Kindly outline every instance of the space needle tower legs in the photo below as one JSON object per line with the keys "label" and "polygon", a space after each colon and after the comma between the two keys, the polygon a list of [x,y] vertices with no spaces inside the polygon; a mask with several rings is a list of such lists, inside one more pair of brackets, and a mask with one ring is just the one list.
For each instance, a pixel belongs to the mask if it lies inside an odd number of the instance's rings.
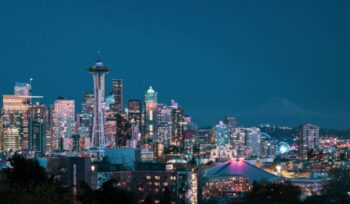
{"label": "space needle tower legs", "polygon": [[88,68],[89,73],[92,73],[94,85],[94,105],[93,124],[93,128],[91,142],[91,147],[92,145],[91,152],[93,154],[97,154],[97,159],[101,160],[104,155],[105,142],[104,125],[104,119],[103,106],[105,98],[105,74],[109,72],[109,68],[103,65],[103,61],[97,60],[96,63]]}

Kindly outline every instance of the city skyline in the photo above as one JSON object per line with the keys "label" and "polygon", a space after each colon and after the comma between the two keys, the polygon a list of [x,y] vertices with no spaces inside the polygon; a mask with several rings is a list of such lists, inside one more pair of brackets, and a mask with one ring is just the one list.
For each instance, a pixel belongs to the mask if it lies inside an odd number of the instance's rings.
{"label": "city skyline", "polygon": [[0,108],[0,203],[107,204],[111,203],[140,204],[194,204],[227,203],[257,204],[276,203],[311,204],[350,203],[350,79],[350,37],[350,1],[342,0],[249,1],[213,0],[190,1],[138,0],[133,1],[63,0],[14,0],[0,2],[0,93],[2,97]]}
{"label": "city skyline", "polygon": [[[347,117],[349,112],[350,97],[348,89],[350,85],[346,78],[349,73],[347,55],[349,29],[345,26],[348,15],[349,2],[339,1],[329,4],[325,1],[284,3],[237,3],[225,1],[218,6],[204,0],[200,6],[193,3],[156,2],[152,4],[146,4],[142,1],[135,5],[123,2],[91,2],[83,5],[80,1],[59,3],[47,2],[42,4],[25,2],[16,3],[2,2],[0,8],[4,28],[0,35],[0,76],[1,94],[11,94],[14,82],[27,82],[33,77],[33,94],[46,97],[42,100],[45,104],[51,104],[59,96],[75,100],[77,105],[81,103],[84,91],[92,91],[91,76],[85,70],[96,58],[96,50],[102,50],[102,59],[113,69],[106,77],[106,95],[112,90],[111,79],[123,79],[124,94],[122,103],[126,105],[128,99],[143,99],[144,92],[151,84],[159,93],[159,101],[168,103],[172,98],[180,102],[195,122],[202,126],[215,124],[225,116],[236,116],[240,125],[256,125],[263,123],[294,126],[309,122],[328,128],[350,129]],[[96,15],[89,14],[90,9],[95,9]]]}

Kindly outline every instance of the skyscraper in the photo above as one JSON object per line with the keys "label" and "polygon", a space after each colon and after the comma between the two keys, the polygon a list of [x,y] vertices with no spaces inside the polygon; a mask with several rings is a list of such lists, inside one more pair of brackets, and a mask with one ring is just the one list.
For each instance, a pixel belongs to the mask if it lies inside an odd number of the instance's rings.
{"label": "skyscraper", "polygon": [[171,115],[172,123],[172,129],[171,127],[172,133],[172,143],[177,146],[180,146],[182,140],[183,130],[183,120],[184,116],[183,111],[180,107],[173,107]]}
{"label": "skyscraper", "polygon": [[30,149],[35,151],[38,155],[42,156],[45,154],[46,148],[46,132],[48,121],[48,110],[46,106],[42,104],[38,103],[37,103],[30,108],[30,113],[32,116],[32,126],[31,124],[32,132],[32,140],[30,144]]}
{"label": "skyscraper", "polygon": [[92,143],[92,147],[97,150],[97,158],[101,160],[104,154],[105,143],[104,126],[104,114],[103,105],[105,98],[105,74],[109,72],[109,68],[103,65],[103,62],[99,60],[98,59],[94,65],[89,67],[88,70],[93,75],[94,87],[94,101],[95,99],[94,107],[93,120]]}
{"label": "skyscraper", "polygon": [[150,86],[145,95],[145,128],[144,143],[148,144],[152,142],[152,140],[153,136],[156,131],[157,122],[156,121],[157,116],[156,112],[157,106],[157,92],[155,92],[151,86]]}
{"label": "skyscraper", "polygon": [[132,123],[137,126],[138,132],[141,132],[142,111],[141,106],[141,100],[135,99],[130,99],[132,100],[128,100],[128,119],[129,123]]}
{"label": "skyscraper", "polygon": [[319,145],[319,127],[315,125],[311,124],[306,124],[299,127],[299,131],[297,136],[298,146],[298,154],[300,158],[306,159],[309,150],[317,149]]}
{"label": "skyscraper", "polygon": [[121,79],[113,79],[112,82],[112,87],[114,98],[115,104],[111,105],[111,109],[115,112],[119,114],[121,114],[123,110],[123,80]]}
{"label": "skyscraper", "polygon": [[94,93],[92,92],[85,92],[83,96],[82,111],[82,113],[87,114],[91,114],[91,115],[93,114],[94,106]]}
{"label": "skyscraper", "polygon": [[131,139],[132,129],[131,130],[131,125],[122,115],[118,114],[116,114],[116,140],[115,138],[116,147],[124,147],[127,145],[127,141]]}
{"label": "skyscraper", "polygon": [[4,134],[3,127],[3,119],[0,113],[0,150],[4,150],[4,141],[3,132]]}
{"label": "skyscraper", "polygon": [[53,130],[53,136],[55,140],[54,148],[57,150],[63,150],[64,140],[64,138],[71,138],[74,133],[75,135],[75,104],[74,100],[69,100],[61,98],[60,98],[56,100],[55,99],[52,116],[53,124],[52,128]]}
{"label": "skyscraper", "polygon": [[[77,115],[77,123],[78,133],[82,139],[83,137],[85,141],[88,137],[91,140],[92,136],[93,123],[94,103],[94,93],[92,92],[85,92],[83,96],[82,110],[82,114]],[[88,146],[90,147],[91,142],[90,140]],[[84,148],[87,149],[87,147]]]}
{"label": "skyscraper", "polygon": [[29,84],[23,83],[16,83],[14,91],[17,95],[3,95],[3,112],[4,144],[4,149],[11,149],[15,150],[26,149],[28,148],[28,120],[29,100],[28,95],[29,97]]}
{"label": "skyscraper", "polygon": [[250,155],[260,155],[261,147],[261,130],[258,128],[246,128],[245,133],[245,144],[247,148],[247,154]]}

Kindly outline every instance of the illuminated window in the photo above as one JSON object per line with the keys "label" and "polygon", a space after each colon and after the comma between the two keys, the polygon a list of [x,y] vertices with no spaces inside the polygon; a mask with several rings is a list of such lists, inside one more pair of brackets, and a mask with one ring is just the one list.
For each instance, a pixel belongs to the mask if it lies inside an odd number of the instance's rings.
{"label": "illuminated window", "polygon": [[152,122],[153,118],[153,110],[150,110],[149,114],[150,114],[149,120],[150,119]]}

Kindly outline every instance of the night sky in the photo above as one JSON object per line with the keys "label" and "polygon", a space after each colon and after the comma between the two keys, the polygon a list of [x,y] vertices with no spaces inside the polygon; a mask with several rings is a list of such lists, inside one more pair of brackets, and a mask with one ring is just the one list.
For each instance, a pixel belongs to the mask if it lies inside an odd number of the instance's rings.
{"label": "night sky", "polygon": [[327,1],[317,0],[270,1],[250,0],[200,0],[196,1],[182,0],[166,1],[162,0],[126,1],[102,0],[61,0],[57,1],[43,0],[1,0],[0,8],[0,94],[12,94],[14,83],[27,81],[33,76],[33,94],[45,96],[44,103],[51,103],[59,96],[77,100],[77,110],[84,91],[92,90],[92,78],[86,69],[95,62],[97,50],[101,50],[104,63],[113,69],[106,78],[107,91],[111,91],[111,78],[122,78],[124,82],[124,105],[129,98],[144,98],[144,94],[150,84],[158,93],[160,103],[170,103],[171,98],[178,101],[195,122],[202,126],[216,123],[226,115],[237,116],[239,125],[256,125],[263,123],[293,126],[307,122],[314,123],[326,128],[350,128],[350,0]]}

